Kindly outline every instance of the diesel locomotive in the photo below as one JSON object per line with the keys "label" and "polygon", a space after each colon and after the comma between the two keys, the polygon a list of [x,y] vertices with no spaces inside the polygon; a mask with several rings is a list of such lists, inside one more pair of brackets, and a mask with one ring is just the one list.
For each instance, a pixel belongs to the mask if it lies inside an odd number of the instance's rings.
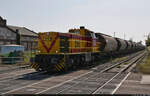
{"label": "diesel locomotive", "polygon": [[72,69],[83,66],[83,67],[91,64],[95,64],[93,62],[101,60],[101,59],[106,57],[119,55],[121,54],[125,54],[142,50],[145,48],[142,44],[129,41],[118,38],[112,37],[111,36],[100,33],[96,33],[81,26],[79,29],[70,29],[68,33],[52,32],[48,32],[38,33],[38,52],[32,60],[31,65],[34,69],[38,71],[57,72],[67,71],[68,69]]}

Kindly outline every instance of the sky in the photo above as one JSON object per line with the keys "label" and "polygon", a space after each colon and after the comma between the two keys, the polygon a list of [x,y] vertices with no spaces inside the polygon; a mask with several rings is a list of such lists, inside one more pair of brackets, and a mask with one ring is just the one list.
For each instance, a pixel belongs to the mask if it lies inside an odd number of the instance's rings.
{"label": "sky", "polygon": [[7,19],[7,24],[17,26],[26,27],[36,32],[44,32],[53,31],[64,32],[68,32],[69,29],[74,28],[79,28],[80,26],[84,26],[88,29],[95,32],[100,32],[109,35],[114,36],[114,32],[115,32],[115,36],[121,38],[126,38],[124,39],[128,40],[131,38],[135,41],[137,42],[141,40],[144,43],[147,34],[150,33],[150,0],[0,0],[1,1],[0,6],[0,16],[1,16],[5,19]]}

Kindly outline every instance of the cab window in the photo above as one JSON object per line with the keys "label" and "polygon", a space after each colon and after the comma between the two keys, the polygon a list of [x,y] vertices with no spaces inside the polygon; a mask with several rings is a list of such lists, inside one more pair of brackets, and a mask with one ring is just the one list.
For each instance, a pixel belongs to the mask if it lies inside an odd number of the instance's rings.
{"label": "cab window", "polygon": [[90,32],[86,32],[85,34],[87,37],[91,37],[91,36]]}
{"label": "cab window", "polygon": [[92,38],[96,38],[95,33],[91,32],[91,36]]}
{"label": "cab window", "polygon": [[73,30],[69,31],[69,33],[80,34],[80,31],[78,30],[74,30],[72,31]]}

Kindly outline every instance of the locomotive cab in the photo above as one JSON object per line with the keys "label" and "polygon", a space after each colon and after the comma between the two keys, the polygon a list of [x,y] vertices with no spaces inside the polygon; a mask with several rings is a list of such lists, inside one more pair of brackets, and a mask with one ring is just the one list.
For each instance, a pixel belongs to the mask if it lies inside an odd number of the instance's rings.
{"label": "locomotive cab", "polygon": [[71,29],[70,28],[69,33],[73,34],[77,34],[83,36],[91,38],[96,39],[96,37],[95,33],[89,30],[84,28],[84,26],[81,26],[80,29]]}

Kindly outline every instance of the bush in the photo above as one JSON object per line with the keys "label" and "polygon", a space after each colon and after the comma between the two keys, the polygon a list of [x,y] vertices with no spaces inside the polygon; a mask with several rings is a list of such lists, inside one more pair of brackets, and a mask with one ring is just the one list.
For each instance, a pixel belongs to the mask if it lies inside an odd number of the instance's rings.
{"label": "bush", "polygon": [[146,46],[150,46],[150,39],[149,39],[147,40],[146,41]]}

